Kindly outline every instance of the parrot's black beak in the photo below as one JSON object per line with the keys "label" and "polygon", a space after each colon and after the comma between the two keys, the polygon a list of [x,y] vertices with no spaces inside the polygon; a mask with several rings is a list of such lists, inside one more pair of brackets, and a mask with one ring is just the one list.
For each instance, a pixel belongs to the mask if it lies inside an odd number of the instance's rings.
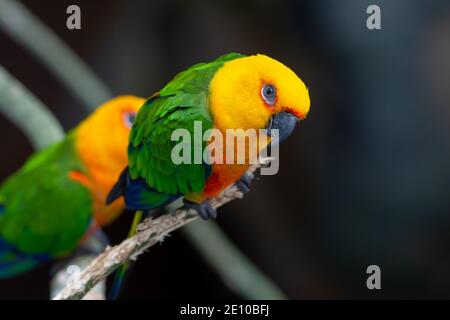
{"label": "parrot's black beak", "polygon": [[267,133],[270,137],[272,129],[278,129],[278,134],[279,134],[278,138],[280,143],[287,139],[292,133],[295,128],[297,123],[299,119],[291,113],[284,111],[276,114],[272,116],[269,122],[267,129]]}

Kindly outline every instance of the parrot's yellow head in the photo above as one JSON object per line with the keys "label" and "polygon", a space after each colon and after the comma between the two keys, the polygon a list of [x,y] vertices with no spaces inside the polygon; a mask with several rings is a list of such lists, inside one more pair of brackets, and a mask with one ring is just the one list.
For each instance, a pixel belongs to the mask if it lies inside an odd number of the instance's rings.
{"label": "parrot's yellow head", "polygon": [[227,62],[217,71],[210,83],[210,106],[216,127],[222,130],[232,128],[253,129],[276,128],[280,130],[280,140],[288,136],[293,130],[297,121],[306,117],[310,107],[310,100],[307,88],[303,82],[291,69],[279,62],[265,55],[255,55],[235,59]]}
{"label": "parrot's yellow head", "polygon": [[81,153],[87,156],[91,155],[94,162],[98,162],[101,158],[105,158],[105,163],[110,163],[121,170],[127,165],[127,150],[129,134],[134,120],[138,111],[145,101],[144,99],[133,96],[121,96],[108,101],[96,109],[95,112],[82,122],[76,130],[79,143],[83,144],[84,149]]}

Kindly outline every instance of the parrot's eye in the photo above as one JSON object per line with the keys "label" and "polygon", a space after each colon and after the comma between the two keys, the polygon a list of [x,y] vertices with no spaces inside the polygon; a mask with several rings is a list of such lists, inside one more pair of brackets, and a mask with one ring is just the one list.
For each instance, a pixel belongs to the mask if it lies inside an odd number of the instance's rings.
{"label": "parrot's eye", "polygon": [[127,128],[131,128],[135,120],[136,116],[136,112],[125,112],[123,115],[123,121],[125,125]]}
{"label": "parrot's eye", "polygon": [[263,98],[265,102],[271,106],[273,106],[276,100],[276,89],[273,85],[269,84],[266,84],[262,87],[261,92],[262,98]]}

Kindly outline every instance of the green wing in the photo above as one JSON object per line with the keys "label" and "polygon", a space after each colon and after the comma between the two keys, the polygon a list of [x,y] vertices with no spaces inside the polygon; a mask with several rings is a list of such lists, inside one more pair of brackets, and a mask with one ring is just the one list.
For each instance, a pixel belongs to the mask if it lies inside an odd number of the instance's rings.
{"label": "green wing", "polygon": [[[45,254],[51,257],[60,256],[68,253],[74,249],[90,224],[91,218],[92,202],[90,193],[84,186],[70,179],[68,175],[70,171],[84,171],[82,166],[75,154],[73,146],[73,136],[68,136],[66,140],[43,151],[34,156],[25,164],[23,168],[4,182],[0,189],[0,201],[2,209],[0,216],[0,240],[9,245],[22,254],[39,255]],[[2,262],[0,258],[0,268]]]}
{"label": "green wing", "polygon": [[[187,94],[168,97],[162,97],[148,103],[144,106],[145,110],[137,117],[135,135],[131,136],[131,144],[129,148],[129,168],[132,179],[144,178],[148,186],[161,193],[171,194],[186,193],[192,190],[202,191],[206,175],[206,167],[202,164],[185,164],[175,165],[171,158],[172,149],[179,142],[171,141],[172,132],[176,129],[186,129],[193,134],[194,128],[194,121],[200,121],[204,130],[212,128],[212,121],[206,110],[199,107],[205,104],[205,96],[201,94],[193,97]],[[193,138],[191,145],[193,151]],[[183,99],[179,100],[181,95]]]}
{"label": "green wing", "polygon": [[[213,127],[213,121],[209,112],[208,104],[209,84],[216,71],[227,61],[242,57],[242,55],[233,53],[221,57],[210,63],[198,64],[179,74],[165,87],[161,91],[156,97],[149,99],[139,112],[131,132],[129,150],[129,172],[132,179],[144,179],[147,185],[158,192],[173,195],[202,191],[210,172],[209,166],[204,163],[194,163],[194,122],[199,121],[202,125],[202,137],[203,132]],[[191,164],[174,164],[171,158],[172,150],[179,141],[171,141],[171,134],[176,129],[187,129],[191,134]],[[202,156],[206,143],[202,142]]]}

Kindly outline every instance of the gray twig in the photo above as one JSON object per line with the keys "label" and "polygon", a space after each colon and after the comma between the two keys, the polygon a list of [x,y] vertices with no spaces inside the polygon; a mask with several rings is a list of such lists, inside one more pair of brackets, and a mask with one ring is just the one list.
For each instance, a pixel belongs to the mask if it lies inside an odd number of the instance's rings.
{"label": "gray twig", "polygon": [[[197,219],[198,215],[191,211],[178,209],[171,213],[163,215],[156,219],[146,219],[138,226],[136,235],[125,240],[117,246],[109,247],[85,268],[76,279],[67,285],[59,294],[54,297],[54,300],[75,300],[83,298],[86,293],[98,283],[104,279],[129,259],[134,260],[148,248],[163,240],[169,233]],[[217,197],[210,200],[211,204],[214,208],[218,208],[228,202],[238,198],[242,198],[242,193],[234,184],[225,190],[222,194]],[[254,171],[260,166],[256,165],[249,169],[249,174],[253,175]]]}

